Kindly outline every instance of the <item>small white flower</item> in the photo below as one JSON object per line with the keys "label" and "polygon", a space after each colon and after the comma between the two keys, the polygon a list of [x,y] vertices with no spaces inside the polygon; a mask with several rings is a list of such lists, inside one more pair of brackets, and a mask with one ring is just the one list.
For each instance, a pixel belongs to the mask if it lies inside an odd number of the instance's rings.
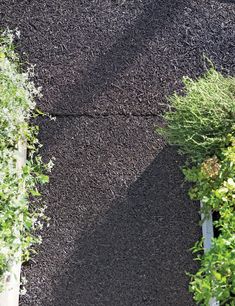
{"label": "small white flower", "polygon": [[20,295],[25,295],[27,292],[26,288],[24,286],[20,291]]}
{"label": "small white flower", "polygon": [[19,39],[20,38],[20,34],[21,34],[19,29],[17,28],[15,32],[16,37]]}

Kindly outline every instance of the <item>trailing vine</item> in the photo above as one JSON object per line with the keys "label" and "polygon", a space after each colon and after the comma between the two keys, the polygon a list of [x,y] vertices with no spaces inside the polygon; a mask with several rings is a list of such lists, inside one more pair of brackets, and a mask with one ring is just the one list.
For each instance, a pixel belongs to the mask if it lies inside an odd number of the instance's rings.
{"label": "trailing vine", "polygon": [[[35,99],[41,97],[40,88],[36,88],[32,80],[34,74],[33,67],[29,67],[26,71],[23,71],[22,66],[13,45],[14,33],[8,30],[1,34],[0,39],[0,290],[4,289],[4,276],[9,270],[12,261],[24,261],[29,259],[30,255],[33,251],[33,245],[41,242],[41,237],[35,233],[41,227],[45,218],[44,210],[45,210],[44,204],[36,199],[40,194],[37,186],[48,182],[48,176],[44,173],[48,173],[52,167],[52,160],[48,164],[43,163],[42,159],[38,152],[41,146],[37,138],[38,131],[38,127],[31,124],[30,119],[35,116]],[[27,143],[27,160],[24,166],[19,170],[17,166],[18,156],[19,153],[18,148],[20,142]],[[20,35],[17,31],[15,35]]]}

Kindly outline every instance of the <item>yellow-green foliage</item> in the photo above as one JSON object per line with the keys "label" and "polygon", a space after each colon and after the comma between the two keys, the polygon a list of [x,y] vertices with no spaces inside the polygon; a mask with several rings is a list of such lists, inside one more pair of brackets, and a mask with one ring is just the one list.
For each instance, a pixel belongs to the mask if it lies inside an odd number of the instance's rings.
{"label": "yellow-green foliage", "polygon": [[235,78],[231,77],[225,77],[214,69],[212,67],[206,74],[197,80],[193,80],[187,77],[182,80],[185,86],[185,95],[180,95],[175,93],[169,100],[172,111],[167,112],[164,117],[167,124],[166,128],[160,128],[156,130],[165,137],[170,144],[179,146],[180,151],[188,155],[193,160],[203,160],[205,157],[213,155],[220,147],[223,142],[226,135],[234,131],[235,111]]}

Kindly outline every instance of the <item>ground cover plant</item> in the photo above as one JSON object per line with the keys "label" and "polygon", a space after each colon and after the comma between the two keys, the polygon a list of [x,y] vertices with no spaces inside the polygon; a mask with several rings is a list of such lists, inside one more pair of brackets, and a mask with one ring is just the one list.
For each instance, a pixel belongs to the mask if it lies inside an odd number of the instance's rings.
{"label": "ground cover plant", "polygon": [[213,296],[223,305],[235,305],[235,78],[222,75],[212,67],[203,76],[196,80],[184,78],[185,89],[184,94],[174,94],[170,99],[170,110],[165,114],[166,126],[157,130],[172,144],[178,146],[181,153],[185,154],[188,158],[183,171],[187,180],[194,184],[188,193],[193,200],[200,200],[203,205],[203,211],[207,217],[210,210],[219,214],[219,220],[213,222],[219,233],[218,237],[213,238],[211,249],[203,255],[202,241],[196,244],[192,251],[197,254],[196,260],[200,261],[200,267],[195,275],[191,275],[190,290],[194,295],[195,301],[201,305],[207,305]]}
{"label": "ground cover plant", "polygon": [[[0,289],[3,290],[4,285],[3,281],[5,273],[9,271],[9,266],[12,261],[23,261],[28,259],[32,251],[32,246],[36,243],[40,242],[40,237],[35,234],[36,230],[42,226],[41,220],[44,219],[44,206],[35,197],[40,195],[37,188],[38,184],[48,182],[48,176],[44,174],[51,168],[51,163],[44,164],[38,152],[40,146],[37,138],[38,128],[30,124],[30,120],[35,114],[35,99],[40,96],[40,90],[36,88],[31,79],[33,75],[33,69],[31,66],[24,72],[13,46],[14,34],[9,31],[4,31],[0,37]],[[18,149],[19,143],[27,143],[27,162],[19,172],[17,165]]]}

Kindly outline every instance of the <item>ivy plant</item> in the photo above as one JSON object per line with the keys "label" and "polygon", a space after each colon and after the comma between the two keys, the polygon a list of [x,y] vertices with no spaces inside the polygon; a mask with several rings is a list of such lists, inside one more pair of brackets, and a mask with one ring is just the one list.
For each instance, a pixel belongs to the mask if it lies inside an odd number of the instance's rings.
{"label": "ivy plant", "polygon": [[[33,245],[40,242],[41,238],[36,233],[38,229],[42,227],[43,221],[45,219],[44,210],[44,204],[37,200],[36,196],[40,196],[38,189],[39,184],[48,183],[48,176],[44,173],[48,173],[52,166],[52,162],[44,164],[38,151],[41,146],[37,140],[38,127],[31,124],[31,118],[34,117],[36,104],[35,99],[41,97],[40,89],[35,86],[32,80],[34,74],[32,66],[24,71],[13,45],[14,35],[11,31],[7,30],[0,35],[0,289],[4,290],[4,275],[9,271],[11,262],[28,260],[33,250]],[[19,143],[27,144],[27,160],[25,164],[20,170],[17,165],[19,156]]]}

